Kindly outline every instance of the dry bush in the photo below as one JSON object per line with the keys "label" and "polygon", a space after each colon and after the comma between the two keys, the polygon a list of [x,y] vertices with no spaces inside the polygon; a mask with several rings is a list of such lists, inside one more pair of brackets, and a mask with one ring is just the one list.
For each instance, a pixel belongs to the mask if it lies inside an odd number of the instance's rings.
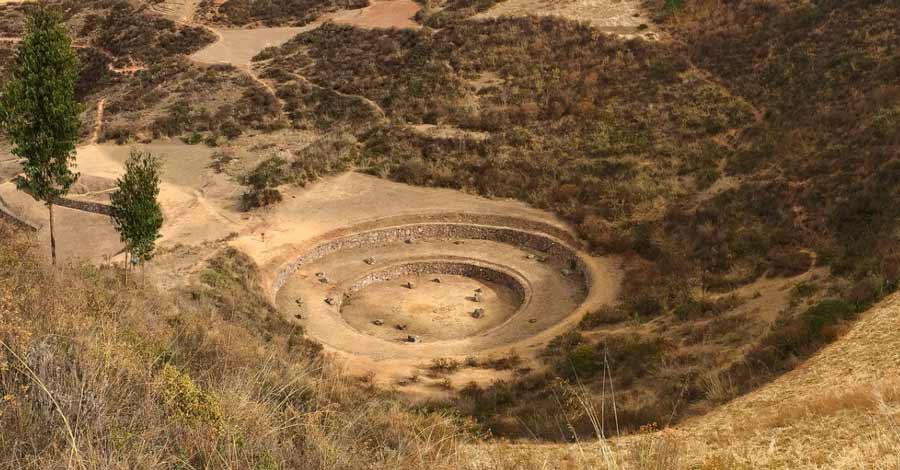
{"label": "dry bush", "polygon": [[245,27],[254,25],[277,26],[298,26],[310,23],[322,14],[340,9],[349,9],[362,8],[369,5],[369,0],[228,0],[223,2],[212,0],[201,0],[197,8],[198,15],[207,21],[217,24],[231,26],[241,26]]}

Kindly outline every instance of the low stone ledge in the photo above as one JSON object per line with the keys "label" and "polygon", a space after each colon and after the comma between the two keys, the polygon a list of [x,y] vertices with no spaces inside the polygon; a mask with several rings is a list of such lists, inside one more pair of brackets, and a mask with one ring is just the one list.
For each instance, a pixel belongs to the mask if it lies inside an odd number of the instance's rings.
{"label": "low stone ledge", "polygon": [[354,233],[338,238],[323,242],[309,250],[293,261],[283,266],[278,272],[273,283],[272,295],[276,296],[281,288],[300,266],[334,253],[346,250],[369,246],[375,246],[419,239],[438,239],[453,240],[470,239],[494,241],[518,247],[524,247],[546,253],[551,257],[566,264],[571,264],[575,275],[580,277],[585,288],[589,288],[592,281],[589,270],[574,250],[550,236],[507,227],[451,223],[421,223],[376,229]]}

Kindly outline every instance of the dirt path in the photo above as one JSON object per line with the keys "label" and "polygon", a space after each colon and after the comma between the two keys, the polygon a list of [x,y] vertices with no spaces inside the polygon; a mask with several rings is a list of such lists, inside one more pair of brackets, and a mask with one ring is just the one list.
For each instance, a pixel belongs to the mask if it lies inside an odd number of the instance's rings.
{"label": "dirt path", "polygon": [[96,145],[97,143],[103,126],[104,120],[105,98],[101,98],[98,102],[97,106],[96,115],[96,119],[94,129],[91,136],[89,143],[91,145]]}
{"label": "dirt path", "polygon": [[347,24],[363,28],[383,29],[388,28],[398,28],[417,29],[422,26],[415,22],[415,16],[422,7],[412,0],[374,0],[369,6],[361,9],[345,10],[328,15],[328,19],[341,24]]}
{"label": "dirt path", "polygon": [[[278,95],[274,85],[260,77],[253,67],[252,58],[267,47],[277,47],[299,34],[316,29],[326,22],[331,21],[367,28],[416,28],[420,26],[413,19],[421,7],[412,0],[377,0],[369,7],[353,10],[344,10],[327,15],[305,26],[294,28],[219,29],[194,21],[197,0],[186,0],[182,3],[168,2],[182,6],[178,8],[168,7],[166,16],[183,25],[203,28],[215,35],[217,41],[191,56],[192,60],[206,64],[228,63],[235,66],[245,73],[257,84],[267,91],[278,103],[278,113],[282,112],[287,104]],[[382,116],[386,115],[380,105],[365,96],[351,95],[362,99]],[[342,96],[351,96],[335,91]]]}
{"label": "dirt path", "polygon": [[[379,103],[363,95],[348,94],[332,88],[328,88],[340,97],[349,98],[357,98],[361,100],[379,114],[380,118],[386,118],[386,113]],[[304,76],[298,74],[293,72],[288,72],[289,75],[310,85],[316,87],[323,88],[322,86],[312,82]]]}

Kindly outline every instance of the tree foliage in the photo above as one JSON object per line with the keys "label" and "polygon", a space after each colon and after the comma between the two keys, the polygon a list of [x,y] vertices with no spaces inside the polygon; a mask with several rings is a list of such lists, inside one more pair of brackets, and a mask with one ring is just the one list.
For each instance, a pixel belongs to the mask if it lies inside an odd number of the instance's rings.
{"label": "tree foliage", "polygon": [[19,188],[29,192],[35,199],[50,203],[58,197],[65,195],[79,175],[71,170],[75,159],[75,145],[79,134],[81,105],[76,98],[75,87],[78,76],[78,60],[59,13],[46,8],[36,8],[27,21],[27,31],[18,49],[13,66],[0,101],[0,122],[14,145],[12,153],[23,160],[23,175],[17,180]]}
{"label": "tree foliage", "polygon": [[161,165],[158,159],[148,152],[133,151],[126,163],[126,173],[117,181],[118,189],[111,197],[112,212],[111,217],[115,226],[133,259],[140,261],[149,261],[153,257],[156,241],[159,237],[164,218],[158,201]]}

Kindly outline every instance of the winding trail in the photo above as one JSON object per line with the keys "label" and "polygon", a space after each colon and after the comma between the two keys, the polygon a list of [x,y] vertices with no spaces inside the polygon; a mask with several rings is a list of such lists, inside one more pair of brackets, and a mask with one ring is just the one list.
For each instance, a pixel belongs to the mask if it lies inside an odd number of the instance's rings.
{"label": "winding trail", "polygon": [[[277,47],[299,34],[314,30],[330,21],[366,28],[416,28],[420,26],[412,19],[420,7],[413,2],[406,0],[376,1],[368,7],[357,10],[343,10],[325,15],[305,26],[246,29],[218,29],[195,21],[197,0],[186,0],[182,2],[163,2],[150,8],[183,26],[203,28],[216,36],[216,41],[190,56],[193,61],[204,64],[213,64],[226,63],[238,68],[273,97],[277,105],[276,113],[282,115],[287,104],[278,94],[277,90],[273,84],[261,78],[253,66],[253,57],[267,47]],[[354,97],[359,98],[384,118],[385,113],[381,106],[366,96],[346,94],[332,88],[335,93],[343,97]],[[294,75],[308,82],[307,78]]]}
{"label": "winding trail", "polygon": [[[217,55],[226,55],[228,50],[228,42],[223,31],[195,21],[194,17],[196,12],[197,0],[186,0],[182,3],[177,4],[179,8],[167,7],[170,2],[164,2],[151,6],[152,10],[183,26],[201,28],[213,34],[216,38],[215,42],[207,46],[189,57],[194,61],[202,64],[229,63],[243,72],[254,82],[263,88],[277,103],[277,115],[282,115],[286,104],[278,95],[273,85],[260,78],[253,69],[249,60],[245,63],[238,63],[228,60],[216,60]],[[315,23],[303,28],[297,28],[308,30],[318,27],[321,23]],[[283,40],[289,40],[292,35]]]}
{"label": "winding trail", "polygon": [[104,121],[105,98],[101,98],[97,103],[96,118],[94,129],[91,136],[89,143],[91,145],[96,145],[98,141],[100,133],[102,129]]}

